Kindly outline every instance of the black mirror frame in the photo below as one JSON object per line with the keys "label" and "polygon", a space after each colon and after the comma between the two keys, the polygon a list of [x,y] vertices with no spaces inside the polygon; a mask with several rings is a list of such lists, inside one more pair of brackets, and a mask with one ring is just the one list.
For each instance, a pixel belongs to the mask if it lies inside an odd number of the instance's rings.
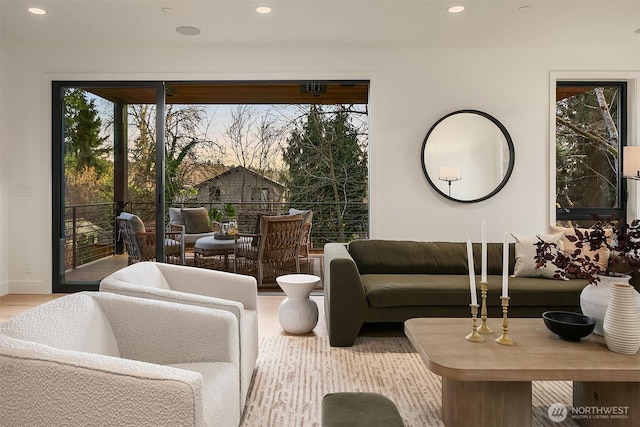
{"label": "black mirror frame", "polygon": [[[502,123],[492,116],[482,111],[466,109],[455,111],[444,116],[437,121],[429,130],[423,141],[420,160],[424,175],[431,186],[437,193],[450,200],[462,203],[473,203],[482,201],[488,199],[498,193],[506,184],[513,170],[515,162],[515,152],[513,142],[509,133]],[[469,113],[481,116],[489,120],[500,129],[506,140],[509,151],[509,164],[506,172],[501,182],[493,191],[482,197],[471,200],[462,200],[452,197],[441,191],[431,179],[427,171],[425,163],[425,155],[426,145],[431,134],[434,130],[441,122],[450,117],[461,113]]]}

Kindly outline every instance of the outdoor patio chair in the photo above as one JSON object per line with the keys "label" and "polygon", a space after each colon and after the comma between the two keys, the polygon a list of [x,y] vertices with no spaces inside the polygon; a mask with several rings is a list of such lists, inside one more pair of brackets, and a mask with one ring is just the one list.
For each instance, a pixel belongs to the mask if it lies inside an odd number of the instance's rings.
{"label": "outdoor patio chair", "polygon": [[[142,220],[138,216],[123,211],[116,219],[119,229],[119,236],[124,240],[128,255],[128,265],[142,261],[156,261],[156,234],[155,229],[146,227]],[[165,258],[164,262],[185,265],[184,240],[184,231],[165,231],[164,236]]]}
{"label": "outdoor patio chair", "polygon": [[301,235],[300,244],[299,256],[301,260],[305,260],[307,267],[307,272],[311,271],[310,270],[310,261],[309,259],[311,247],[311,229],[312,225],[313,211],[309,210],[299,210],[292,207],[289,211],[289,215],[300,214],[303,216],[303,223]]}
{"label": "outdoor patio chair", "polygon": [[303,226],[303,217],[299,214],[294,215],[266,216],[260,217],[260,233],[235,233],[234,272],[253,275],[258,280],[258,287],[261,287],[265,278],[275,278],[281,273],[300,272],[300,262],[299,257],[301,237]]}
{"label": "outdoor patio chair", "polygon": [[185,247],[192,248],[197,240],[202,237],[212,236],[216,233],[209,224],[208,210],[204,207],[194,208],[177,208],[171,207],[169,210],[169,230],[183,233]]}

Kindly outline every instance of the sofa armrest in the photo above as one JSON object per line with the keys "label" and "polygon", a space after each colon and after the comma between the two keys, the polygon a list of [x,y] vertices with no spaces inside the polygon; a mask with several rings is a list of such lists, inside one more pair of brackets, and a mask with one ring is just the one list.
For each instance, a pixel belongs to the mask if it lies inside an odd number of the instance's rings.
{"label": "sofa armrest", "polygon": [[183,292],[224,299],[241,303],[245,309],[252,310],[257,310],[257,283],[255,278],[249,276],[220,271],[196,268],[178,266],[164,263],[157,263],[158,267],[166,279],[172,290]]}
{"label": "sofa armrest", "polygon": [[200,374],[190,371],[96,354],[57,349],[52,347],[0,335],[0,419],[3,425],[82,425],[93,424],[106,425],[203,426],[202,378]]}
{"label": "sofa armrest", "polygon": [[365,291],[360,278],[360,274],[354,260],[350,255],[345,244],[335,243],[327,243],[324,248],[324,261],[325,313],[331,346],[352,346],[365,319],[368,306]]}
{"label": "sofa armrest", "polygon": [[176,303],[138,298],[133,298],[104,292],[92,294],[110,323],[122,357],[161,365],[198,362],[225,362],[239,365],[239,328],[237,318],[231,312]]}

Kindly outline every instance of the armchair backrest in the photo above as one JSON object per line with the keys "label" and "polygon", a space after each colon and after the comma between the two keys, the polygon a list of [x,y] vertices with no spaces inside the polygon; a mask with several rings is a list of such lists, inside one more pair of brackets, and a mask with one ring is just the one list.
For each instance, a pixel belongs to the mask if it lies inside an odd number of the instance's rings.
{"label": "armchair backrest", "polygon": [[258,251],[258,259],[265,261],[277,261],[284,262],[298,258],[303,221],[302,215],[297,214],[295,215],[267,216],[261,216],[260,235],[261,233]]}
{"label": "armchair backrest", "polygon": [[[138,216],[123,213],[116,219],[119,231],[119,236],[124,240],[129,257],[129,260],[143,260],[143,249],[145,245],[144,241],[137,237],[136,234],[145,232],[144,225]],[[139,223],[142,223],[142,229],[140,230]],[[137,220],[132,218],[130,216],[137,218]]]}
{"label": "armchair backrest", "polygon": [[[155,260],[156,251],[155,247],[156,241],[155,231],[147,231],[145,225],[139,217],[129,213],[123,212],[116,219],[119,231],[119,236],[124,240],[128,254],[128,265],[135,262]],[[164,231],[164,239],[165,255],[168,261],[170,257],[179,263],[184,265],[184,229],[178,231]]]}
{"label": "armchair backrest", "polygon": [[155,262],[144,261],[130,265],[125,268],[116,271],[104,278],[101,282],[116,283],[124,283],[136,285],[142,285],[148,287],[167,290],[171,290],[171,288],[163,273]]}
{"label": "armchair backrest", "polygon": [[77,351],[119,357],[120,353],[111,325],[98,303],[88,293],[75,293],[51,301],[28,310],[0,324],[0,333],[17,339],[38,343],[59,349]]}

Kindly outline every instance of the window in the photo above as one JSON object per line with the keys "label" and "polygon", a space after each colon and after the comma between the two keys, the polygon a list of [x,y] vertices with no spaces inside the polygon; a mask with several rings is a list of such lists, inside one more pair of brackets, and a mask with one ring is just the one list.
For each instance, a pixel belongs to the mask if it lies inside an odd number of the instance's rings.
{"label": "window", "polygon": [[556,87],[556,222],[560,225],[575,225],[588,226],[595,215],[607,217],[615,214],[618,218],[624,218],[626,209],[625,186],[621,171],[622,148],[626,143],[626,82],[557,82]]}
{"label": "window", "polygon": [[220,188],[216,186],[211,188],[210,187],[209,194],[210,192],[209,197],[211,201],[221,201],[221,192]]}
{"label": "window", "polygon": [[254,201],[261,201],[265,202],[269,200],[269,192],[267,188],[253,188],[252,191],[251,200]]}

